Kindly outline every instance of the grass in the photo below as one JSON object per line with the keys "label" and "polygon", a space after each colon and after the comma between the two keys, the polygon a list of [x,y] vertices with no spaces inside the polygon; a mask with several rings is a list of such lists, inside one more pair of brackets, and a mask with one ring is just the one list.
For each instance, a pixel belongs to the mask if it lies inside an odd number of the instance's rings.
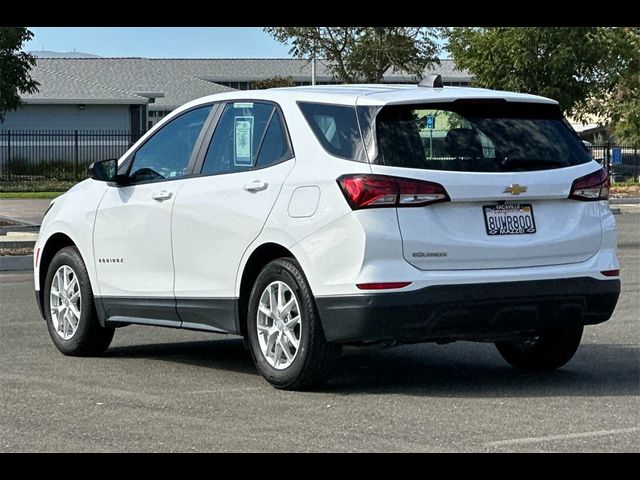
{"label": "grass", "polygon": [[51,199],[55,198],[59,196],[64,192],[0,192],[0,199]]}
{"label": "grass", "polygon": [[61,193],[66,191],[77,183],[77,181],[59,180],[33,180],[31,181],[18,181],[0,182],[0,193],[14,193],[18,192],[27,193],[31,193],[35,192],[42,193],[46,193],[57,192]]}

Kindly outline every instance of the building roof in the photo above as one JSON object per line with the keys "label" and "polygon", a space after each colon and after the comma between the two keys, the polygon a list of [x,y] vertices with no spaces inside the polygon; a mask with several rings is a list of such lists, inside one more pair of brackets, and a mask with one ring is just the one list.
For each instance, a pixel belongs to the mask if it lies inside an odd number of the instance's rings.
{"label": "building roof", "polygon": [[149,97],[155,97],[153,103],[148,104],[150,109],[173,109],[180,105],[200,97],[234,90],[228,87],[200,79],[185,71],[178,69],[164,69],[162,64],[144,58],[76,58],[52,59],[38,58],[36,67],[32,71],[32,77],[41,84],[37,93],[21,97],[25,103],[69,103],[70,98],[76,103],[127,103],[132,104],[149,102]]}
{"label": "building roof", "polygon": [[[149,103],[149,110],[171,110],[196,98],[234,90],[217,82],[230,82],[260,80],[277,76],[292,77],[294,81],[311,81],[311,64],[308,60],[292,59],[158,59],[136,58],[37,58],[37,65],[32,71],[32,77],[41,84],[37,93],[23,96],[24,103]],[[424,73],[440,73],[444,81],[468,82],[472,78],[468,72],[457,70],[452,60],[442,60],[440,64],[426,69]],[[325,62],[319,59],[316,63],[316,81],[321,82],[335,81]],[[385,75],[385,82],[412,82],[416,79],[407,73],[388,71]]]}
{"label": "building roof", "polygon": [[23,95],[22,100],[28,104],[52,104],[76,103],[125,104],[146,104],[148,99],[120,89],[98,83],[91,79],[84,78],[53,70],[39,65],[31,70],[31,77],[40,83],[39,90],[36,94]]}
{"label": "building roof", "polygon": [[[177,69],[190,72],[193,76],[214,82],[244,81],[251,80],[261,80],[277,76],[290,77],[295,81],[310,81],[312,68],[309,60],[302,59],[264,58],[251,58],[247,59],[151,59],[167,69]],[[438,64],[425,69],[424,74],[439,73],[445,82],[455,81],[460,82],[468,82],[472,79],[470,73],[466,70],[457,70],[453,60],[445,59]],[[335,80],[325,60],[316,60],[316,82],[330,82]],[[385,82],[411,82],[416,81],[415,77],[409,73],[389,69],[384,76]]]}

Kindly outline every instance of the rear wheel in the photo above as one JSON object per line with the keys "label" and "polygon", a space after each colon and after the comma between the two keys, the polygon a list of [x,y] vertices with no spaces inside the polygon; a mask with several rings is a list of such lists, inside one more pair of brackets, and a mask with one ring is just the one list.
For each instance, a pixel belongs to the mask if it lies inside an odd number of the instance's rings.
{"label": "rear wheel", "polygon": [[322,384],[329,376],[332,366],[339,357],[341,350],[340,346],[326,342],[314,299],[307,281],[295,259],[284,258],[270,262],[262,271],[257,278],[250,294],[247,319],[247,329],[250,348],[256,367],[265,379],[277,388],[293,390],[307,389]]}
{"label": "rear wheel", "polygon": [[102,354],[109,346],[114,334],[114,328],[104,328],[100,326],[94,306],[93,295],[87,271],[81,256],[76,247],[65,247],[56,254],[48,268],[44,293],[44,310],[49,333],[55,345],[63,354],[73,356],[88,356]]}
{"label": "rear wheel", "polygon": [[563,366],[573,357],[579,346],[584,328],[580,326],[545,331],[517,341],[499,342],[495,344],[499,352],[508,363],[515,368],[523,370],[552,370]]}

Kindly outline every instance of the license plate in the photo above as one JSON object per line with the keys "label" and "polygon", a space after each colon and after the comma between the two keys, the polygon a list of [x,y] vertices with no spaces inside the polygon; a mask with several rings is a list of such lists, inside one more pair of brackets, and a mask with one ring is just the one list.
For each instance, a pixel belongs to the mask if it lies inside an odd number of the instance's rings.
{"label": "license plate", "polygon": [[499,205],[483,206],[485,223],[487,234],[491,236],[498,235],[536,234],[536,227],[531,204],[505,204]]}

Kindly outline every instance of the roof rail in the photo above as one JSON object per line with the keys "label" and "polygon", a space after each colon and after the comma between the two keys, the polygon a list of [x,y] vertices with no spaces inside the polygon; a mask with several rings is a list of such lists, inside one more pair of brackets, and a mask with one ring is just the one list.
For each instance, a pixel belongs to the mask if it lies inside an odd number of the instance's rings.
{"label": "roof rail", "polygon": [[442,80],[441,75],[437,74],[431,74],[426,76],[422,79],[418,85],[419,87],[430,88],[443,88],[443,84]]}

